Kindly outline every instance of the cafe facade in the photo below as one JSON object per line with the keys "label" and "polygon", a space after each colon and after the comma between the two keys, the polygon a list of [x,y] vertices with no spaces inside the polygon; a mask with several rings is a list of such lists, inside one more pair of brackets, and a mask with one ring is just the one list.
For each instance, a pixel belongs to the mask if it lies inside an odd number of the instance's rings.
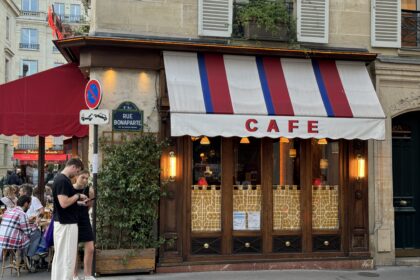
{"label": "cafe facade", "polygon": [[[79,63],[79,68],[85,76],[99,81],[103,90],[103,97],[100,109],[116,110],[122,102],[133,102],[143,113],[144,129],[161,137],[170,139],[171,145],[164,153],[161,162],[162,180],[166,181],[167,195],[160,202],[158,233],[168,241],[158,251],[158,272],[249,268],[250,262],[255,269],[296,268],[372,268],[374,264],[370,248],[369,215],[369,143],[383,140],[385,136],[385,116],[371,80],[367,66],[376,58],[375,54],[312,51],[251,47],[240,47],[203,43],[87,37],[60,40],[57,45],[67,59]],[[100,127],[99,135],[121,142],[129,132],[114,131],[111,123]]]}

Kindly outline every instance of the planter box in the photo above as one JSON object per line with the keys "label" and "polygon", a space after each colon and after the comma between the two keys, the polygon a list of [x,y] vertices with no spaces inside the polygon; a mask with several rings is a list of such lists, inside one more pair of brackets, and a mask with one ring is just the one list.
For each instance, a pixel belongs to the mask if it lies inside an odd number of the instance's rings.
{"label": "planter box", "polygon": [[117,274],[132,273],[147,272],[152,273],[155,269],[155,261],[156,251],[155,247],[150,249],[134,250],[130,249],[108,250],[97,250],[96,255],[96,271],[99,275],[110,274]]}
{"label": "planter box", "polygon": [[289,37],[287,31],[287,26],[284,24],[279,24],[276,28],[276,32],[272,33],[272,32],[266,30],[264,26],[258,26],[257,22],[250,21],[244,25],[244,38],[247,39],[261,40],[274,41],[285,41],[285,42],[289,40]]}

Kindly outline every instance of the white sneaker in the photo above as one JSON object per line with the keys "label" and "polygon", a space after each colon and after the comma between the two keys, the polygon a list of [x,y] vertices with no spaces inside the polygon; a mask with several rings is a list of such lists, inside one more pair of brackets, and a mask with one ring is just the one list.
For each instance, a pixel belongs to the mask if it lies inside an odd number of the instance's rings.
{"label": "white sneaker", "polygon": [[77,276],[75,276],[74,275],[73,280],[79,280],[81,279]]}
{"label": "white sneaker", "polygon": [[83,279],[88,280],[96,280],[96,278],[92,276],[85,276],[85,278]]}

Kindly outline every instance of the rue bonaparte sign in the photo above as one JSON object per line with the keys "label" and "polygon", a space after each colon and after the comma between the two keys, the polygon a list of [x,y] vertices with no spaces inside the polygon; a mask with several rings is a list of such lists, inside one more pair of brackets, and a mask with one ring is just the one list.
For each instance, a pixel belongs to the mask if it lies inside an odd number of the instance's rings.
{"label": "rue bonaparte sign", "polygon": [[137,132],[143,130],[143,111],[140,111],[134,103],[126,101],[120,104],[117,109],[112,111],[112,125],[113,131],[126,131]]}

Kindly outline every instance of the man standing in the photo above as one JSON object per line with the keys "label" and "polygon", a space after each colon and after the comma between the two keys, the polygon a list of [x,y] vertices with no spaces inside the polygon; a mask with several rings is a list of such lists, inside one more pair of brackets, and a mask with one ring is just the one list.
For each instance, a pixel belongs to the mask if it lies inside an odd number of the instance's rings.
{"label": "man standing", "polygon": [[31,229],[29,225],[28,219],[25,213],[29,208],[31,203],[31,197],[24,195],[18,198],[17,207],[7,209],[5,213],[3,214],[0,229],[0,248],[5,249],[13,249],[18,250],[18,257],[17,261],[20,262],[20,257],[25,249],[30,245],[30,239]]}
{"label": "man standing", "polygon": [[52,266],[51,280],[72,280],[76,260],[78,236],[78,212],[77,201],[86,202],[87,196],[83,194],[76,193],[72,185],[71,178],[78,174],[79,171],[83,169],[83,164],[79,158],[73,158],[67,162],[62,172],[54,178],[53,189],[53,199],[54,209],[53,213],[54,219],[54,241],[55,253]]}

